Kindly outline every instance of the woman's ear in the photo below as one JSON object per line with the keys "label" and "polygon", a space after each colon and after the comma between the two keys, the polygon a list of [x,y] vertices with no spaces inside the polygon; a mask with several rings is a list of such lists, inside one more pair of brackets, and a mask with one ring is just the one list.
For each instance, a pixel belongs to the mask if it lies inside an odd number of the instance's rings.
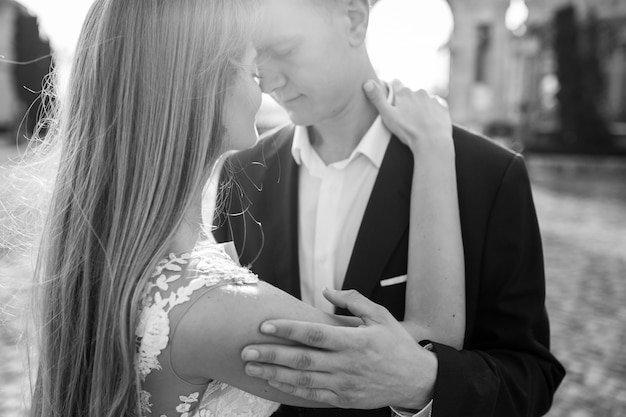
{"label": "woman's ear", "polygon": [[370,8],[370,0],[347,0],[347,11],[350,22],[350,30],[349,34],[350,44],[353,46],[360,46],[365,42],[369,20]]}

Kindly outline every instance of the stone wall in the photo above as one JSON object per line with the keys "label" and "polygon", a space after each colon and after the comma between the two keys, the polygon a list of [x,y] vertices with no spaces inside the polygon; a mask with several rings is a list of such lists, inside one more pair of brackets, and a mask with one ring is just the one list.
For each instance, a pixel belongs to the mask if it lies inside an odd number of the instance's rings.
{"label": "stone wall", "polygon": [[[457,0],[449,2],[455,18],[454,34],[450,43],[451,59],[450,93],[448,99],[452,115],[457,121],[470,127],[478,128],[493,120],[506,119],[510,117],[509,110],[513,104],[508,94],[508,87],[515,81],[510,79],[512,71],[510,36],[504,25],[505,14],[509,3],[501,0]],[[477,69],[481,47],[483,51],[482,62],[482,72]]]}
{"label": "stone wall", "polygon": [[15,82],[13,82],[13,65],[5,61],[15,59],[15,55],[13,47],[14,29],[14,23],[16,15],[16,11],[14,3],[6,0],[0,0],[0,55],[5,57],[0,59],[0,129],[4,128],[13,127],[20,109],[19,100],[15,91]]}
{"label": "stone wall", "polygon": [[[527,112],[538,111],[538,104],[541,100],[538,89],[544,75],[551,72],[553,64],[550,50],[541,45],[531,36],[516,37],[505,28],[505,17],[509,2],[505,0],[448,0],[455,17],[455,29],[450,43],[451,55],[450,86],[448,100],[453,117],[459,123],[480,131],[490,124],[504,122],[516,126],[536,117]],[[600,19],[626,18],[626,0],[525,0],[530,12],[527,23],[527,27],[539,27],[550,23],[556,9],[567,4],[574,4],[582,18],[592,7]],[[618,51],[608,64],[609,87],[607,100],[611,103],[626,101],[626,93],[623,99],[619,91],[624,91],[625,77],[622,66],[626,64]],[[480,26],[489,27],[489,50],[483,58],[486,71],[482,80],[477,79],[476,69],[480,47]]]}

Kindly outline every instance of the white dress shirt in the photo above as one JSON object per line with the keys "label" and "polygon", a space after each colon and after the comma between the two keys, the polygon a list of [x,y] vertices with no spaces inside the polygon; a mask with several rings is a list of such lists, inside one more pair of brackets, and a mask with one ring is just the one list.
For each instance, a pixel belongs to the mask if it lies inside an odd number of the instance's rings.
{"label": "white dress shirt", "polygon": [[[292,156],[299,167],[299,191],[298,234],[301,295],[303,301],[329,313],[334,313],[334,306],[323,297],[322,290],[326,288],[341,289],[364,213],[392,134],[383,124],[379,115],[352,153],[347,159],[326,165],[311,145],[306,127],[296,125],[292,150]],[[416,415],[407,410],[391,409],[394,415],[403,417],[410,416],[418,417],[429,416],[432,410],[432,401]],[[393,103],[393,89],[389,87],[388,101]]]}
{"label": "white dress shirt", "polygon": [[321,159],[310,143],[306,127],[296,126],[292,150],[292,154],[299,167],[299,206],[298,221],[300,280],[302,301],[330,313],[334,312],[334,307],[322,295],[322,288],[341,289],[362,219],[382,161],[392,134],[383,124],[380,115],[375,121],[352,153],[349,158],[327,165]]}

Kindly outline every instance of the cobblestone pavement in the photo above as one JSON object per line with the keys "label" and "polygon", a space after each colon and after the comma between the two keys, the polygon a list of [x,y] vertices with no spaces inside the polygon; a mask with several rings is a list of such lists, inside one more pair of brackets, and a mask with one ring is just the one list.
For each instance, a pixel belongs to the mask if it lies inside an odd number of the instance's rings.
{"label": "cobblestone pavement", "polygon": [[555,166],[542,160],[535,161],[531,158],[529,163],[536,205],[543,237],[547,280],[547,306],[551,321],[553,351],[566,367],[568,373],[557,394],[549,417],[626,417],[626,281],[626,161],[618,162],[611,169],[578,168],[570,169],[567,164]]}
{"label": "cobblestone pavement", "polygon": [[27,377],[26,341],[23,337],[23,331],[26,327],[24,322],[25,316],[24,312],[28,304],[27,293],[27,287],[29,279],[29,269],[25,260],[15,256],[5,256],[0,263],[0,417],[22,417],[29,401],[29,394],[30,390]]}
{"label": "cobblestone pavement", "polygon": [[[555,164],[539,158],[528,158],[529,168],[534,187],[534,195],[543,236],[547,279],[547,307],[551,318],[553,351],[566,367],[568,374],[558,391],[549,417],[626,417],[626,336],[626,161],[605,164],[609,169],[580,168],[579,164]],[[22,417],[25,403],[24,389],[28,388],[24,367],[23,343],[16,345],[21,327],[20,318],[25,302],[27,268],[23,266],[25,258],[5,257],[0,266],[0,417]]]}
{"label": "cobblestone pavement", "polygon": [[[30,280],[31,260],[20,254],[8,254],[0,247],[0,417],[21,417],[25,415],[24,410],[28,409],[30,388],[26,370],[28,362],[26,352],[27,341],[25,335],[26,326],[25,322],[28,303],[28,287]],[[10,159],[17,159],[24,150],[14,146],[8,137],[0,135],[0,181],[4,180],[2,170]]]}

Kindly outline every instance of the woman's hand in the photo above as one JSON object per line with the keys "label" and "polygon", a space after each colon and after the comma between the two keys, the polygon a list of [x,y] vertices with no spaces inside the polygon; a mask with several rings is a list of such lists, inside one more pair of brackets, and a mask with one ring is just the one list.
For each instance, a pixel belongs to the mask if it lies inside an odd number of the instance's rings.
{"label": "woman's hand", "polygon": [[422,90],[413,92],[395,80],[391,86],[395,96],[395,104],[387,103],[383,87],[369,80],[364,86],[365,92],[380,114],[385,126],[411,149],[414,158],[413,177],[411,188],[407,274],[404,327],[416,341],[431,340],[461,349],[464,341],[465,327],[465,271],[457,188],[455,152],[452,136],[452,125],[448,110],[439,101]]}
{"label": "woman's hand", "polygon": [[363,87],[366,94],[381,116],[383,122],[389,130],[411,149],[415,157],[425,157],[442,152],[442,155],[454,155],[454,147],[452,139],[452,125],[448,109],[441,103],[439,98],[431,96],[424,90],[419,90],[415,92],[404,86],[401,82],[394,80],[390,87],[394,89],[395,103],[391,104],[387,101],[383,86],[371,80],[365,83]]}

